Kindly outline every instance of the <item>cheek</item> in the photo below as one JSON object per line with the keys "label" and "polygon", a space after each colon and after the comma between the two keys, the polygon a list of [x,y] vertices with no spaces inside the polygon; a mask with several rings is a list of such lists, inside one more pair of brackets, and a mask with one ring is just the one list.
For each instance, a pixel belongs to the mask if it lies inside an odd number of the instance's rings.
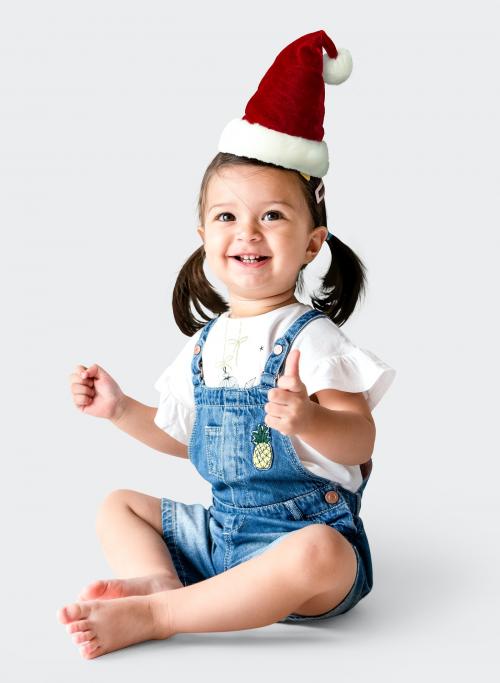
{"label": "cheek", "polygon": [[212,234],[205,244],[205,251],[207,255],[207,259],[214,260],[222,257],[226,254],[221,240],[216,238]]}
{"label": "cheek", "polygon": [[275,251],[275,262],[283,271],[292,271],[299,267],[302,262],[300,249],[293,245],[290,242]]}
{"label": "cheek", "polygon": [[211,250],[215,256],[224,256],[228,250],[227,245],[227,241],[223,235],[216,234],[212,236],[210,244]]}

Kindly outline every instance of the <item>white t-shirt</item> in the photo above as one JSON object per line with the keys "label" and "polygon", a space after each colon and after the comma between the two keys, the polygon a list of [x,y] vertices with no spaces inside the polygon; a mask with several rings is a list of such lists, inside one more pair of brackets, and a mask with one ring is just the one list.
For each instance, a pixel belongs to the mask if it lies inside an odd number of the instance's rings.
{"label": "white t-shirt", "polygon": [[[291,347],[300,349],[299,375],[309,394],[328,388],[351,392],[363,392],[371,412],[381,399],[394,379],[396,371],[370,351],[356,346],[334,322],[325,317],[319,317],[309,322],[295,338]],[[266,362],[278,337],[282,336],[293,322],[312,307],[299,301],[260,315],[240,318],[229,318],[229,312],[224,312],[211,327],[203,348],[203,379],[207,387],[232,387],[247,388],[258,384]],[[195,407],[191,367],[194,347],[201,333],[201,328],[187,342],[176,358],[163,372],[154,385],[160,395],[158,409],[154,419],[155,424],[180,442],[188,445],[193,426]],[[313,473],[339,483],[355,493],[362,481],[359,465],[349,466],[333,462],[294,435],[288,435],[303,465]]]}

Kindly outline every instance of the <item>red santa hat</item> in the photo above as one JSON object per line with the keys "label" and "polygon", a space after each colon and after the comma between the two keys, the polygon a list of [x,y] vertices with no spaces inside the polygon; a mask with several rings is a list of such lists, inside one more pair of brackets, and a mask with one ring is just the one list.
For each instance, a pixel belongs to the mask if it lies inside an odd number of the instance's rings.
{"label": "red santa hat", "polygon": [[305,35],[295,40],[281,51],[260,82],[257,90],[248,102],[242,119],[233,119],[225,126],[219,139],[218,150],[257,159],[299,171],[308,175],[319,177],[325,176],[329,167],[328,148],[323,138],[325,83],[337,85],[346,80],[352,71],[352,56],[346,48],[337,49],[331,39],[322,29]]}

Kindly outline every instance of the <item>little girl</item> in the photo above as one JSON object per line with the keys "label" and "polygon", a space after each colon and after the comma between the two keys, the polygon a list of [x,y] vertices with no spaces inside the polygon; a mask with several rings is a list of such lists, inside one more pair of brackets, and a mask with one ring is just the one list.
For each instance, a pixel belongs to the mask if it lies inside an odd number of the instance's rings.
{"label": "little girl", "polygon": [[[96,525],[108,561],[119,578],[90,583],[75,602],[57,612],[84,658],[93,658],[140,641],[168,638],[178,633],[248,629],[279,622],[300,622],[329,618],[347,612],[372,590],[373,581],[370,551],[360,512],[362,494],[370,475],[376,428],[371,413],[393,380],[396,371],[372,353],[353,344],[340,329],[353,312],[365,284],[364,265],[351,249],[327,230],[323,177],[328,169],[328,149],[323,141],[324,83],[341,83],[352,71],[349,51],[337,49],[323,30],[299,38],[282,50],[248,103],[243,118],[230,121],[221,135],[218,152],[204,174],[199,201],[199,234],[204,244],[188,259],[179,273],[172,297],[175,322],[190,340],[154,385],[161,393],[158,410],[125,395],[103,367],[78,365],[71,377],[73,400],[83,413],[110,419],[118,427],[156,450],[188,459],[213,488],[210,508],[117,489],[104,500]],[[301,273],[315,258],[326,240],[332,259],[319,296],[311,296],[312,306],[299,302],[294,293],[302,289]],[[204,258],[228,290],[228,303],[209,284],[203,271]],[[191,303],[203,320],[193,317]]]}

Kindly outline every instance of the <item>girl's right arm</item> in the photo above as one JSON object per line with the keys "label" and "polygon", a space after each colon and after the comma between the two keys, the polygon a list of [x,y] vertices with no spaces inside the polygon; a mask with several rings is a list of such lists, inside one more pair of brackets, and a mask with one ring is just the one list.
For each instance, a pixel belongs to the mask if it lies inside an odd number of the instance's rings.
{"label": "girl's right arm", "polygon": [[188,458],[187,450],[187,446],[173,438],[155,424],[154,419],[157,409],[143,404],[128,396],[124,395],[116,414],[111,418],[111,422],[125,432],[156,450],[162,452],[184,458]]}
{"label": "girl's right arm", "polygon": [[159,428],[154,422],[156,408],[147,406],[124,394],[114,379],[100,366],[95,364],[87,368],[82,365],[77,365],[75,370],[70,376],[71,385],[74,403],[81,411],[97,417],[107,418],[119,428],[157,451],[184,458],[188,457],[187,445],[178,441]]}

